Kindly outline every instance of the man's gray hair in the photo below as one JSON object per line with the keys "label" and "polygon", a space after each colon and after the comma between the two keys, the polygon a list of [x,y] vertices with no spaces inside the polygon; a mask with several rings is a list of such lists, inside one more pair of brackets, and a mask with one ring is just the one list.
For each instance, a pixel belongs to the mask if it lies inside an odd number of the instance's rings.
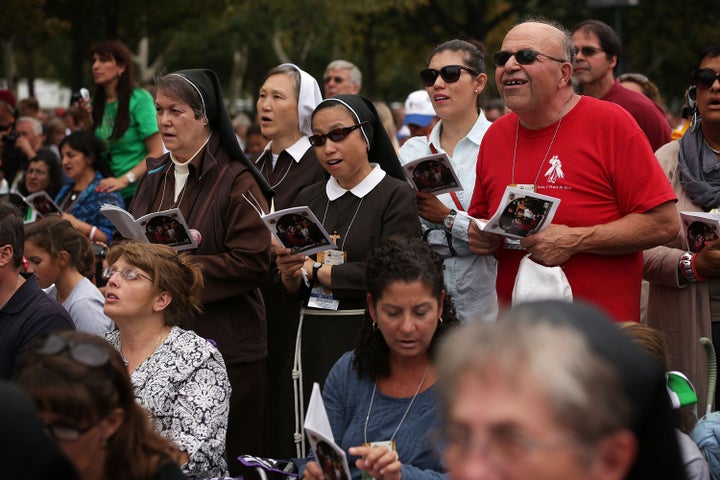
{"label": "man's gray hair", "polygon": [[26,122],[31,124],[36,135],[43,135],[43,126],[41,121],[36,118],[28,116],[21,116],[16,120],[16,125],[22,122]]}
{"label": "man's gray hair", "polygon": [[325,75],[330,70],[349,70],[349,74],[350,82],[359,86],[360,88],[362,85],[362,74],[359,68],[354,64],[346,60],[340,59],[336,59],[328,64],[325,70]]}

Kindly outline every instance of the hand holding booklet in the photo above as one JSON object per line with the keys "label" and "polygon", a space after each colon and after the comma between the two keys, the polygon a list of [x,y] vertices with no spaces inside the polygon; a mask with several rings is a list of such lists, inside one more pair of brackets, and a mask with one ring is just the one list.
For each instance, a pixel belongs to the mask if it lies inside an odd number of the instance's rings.
{"label": "hand holding booklet", "polygon": [[436,195],[457,191],[462,191],[463,187],[449,159],[445,153],[438,153],[416,159],[403,165],[406,176],[415,190]]}
{"label": "hand holding booklet", "polygon": [[323,472],[325,480],[351,480],[351,476],[349,466],[345,452],[334,441],[331,428],[324,405],[318,383],[314,383],[304,424],[304,428],[310,442],[311,448],[320,467]]}
{"label": "hand holding booklet", "polygon": [[128,212],[120,207],[113,205],[105,204],[100,208],[100,212],[111,221],[118,231],[124,238],[146,243],[156,243],[165,244],[179,251],[198,248],[198,242],[190,230],[180,210],[176,208],[150,213],[136,219]]}
{"label": "hand holding booklet", "polygon": [[693,253],[698,253],[703,249],[706,243],[716,240],[720,237],[720,213],[716,212],[700,212],[680,211],[683,232],[685,233],[689,250]]}
{"label": "hand holding booklet", "polygon": [[532,192],[534,191],[507,186],[502,199],[494,215],[486,223],[476,219],[473,219],[480,229],[486,232],[494,233],[515,239],[519,239],[540,231],[550,225],[560,203],[560,199],[553,197]]}
{"label": "hand holding booklet", "polygon": [[293,254],[303,253],[309,255],[322,251],[337,248],[322,224],[307,205],[283,209],[272,213],[263,215],[262,218],[274,237],[284,246],[291,249]]}

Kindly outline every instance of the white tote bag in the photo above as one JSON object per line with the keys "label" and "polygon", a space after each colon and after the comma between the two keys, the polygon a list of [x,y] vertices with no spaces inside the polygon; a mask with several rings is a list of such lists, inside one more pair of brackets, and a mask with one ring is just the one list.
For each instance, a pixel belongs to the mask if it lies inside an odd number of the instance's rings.
{"label": "white tote bag", "polygon": [[572,290],[563,270],[560,266],[550,267],[544,266],[536,262],[531,259],[531,254],[527,254],[521,260],[516,277],[512,295],[512,306],[530,301],[555,299],[570,302],[573,300]]}

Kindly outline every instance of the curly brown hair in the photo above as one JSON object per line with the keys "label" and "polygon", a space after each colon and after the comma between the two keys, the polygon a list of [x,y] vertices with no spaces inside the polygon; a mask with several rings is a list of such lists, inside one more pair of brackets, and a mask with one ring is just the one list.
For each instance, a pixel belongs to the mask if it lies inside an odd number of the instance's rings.
{"label": "curly brown hair", "polygon": [[[369,253],[366,259],[366,273],[367,291],[375,305],[390,284],[398,281],[408,283],[419,281],[429,288],[433,296],[439,303],[445,291],[443,271],[444,270],[443,257],[432,249],[423,241],[417,238],[390,238]],[[388,346],[379,330],[375,328],[367,308],[355,346],[353,365],[360,379],[367,375],[374,380],[379,376],[384,378],[390,374]],[[427,352],[432,357],[439,339],[453,328],[459,325],[454,306],[449,294],[444,295],[442,320],[436,329]]]}

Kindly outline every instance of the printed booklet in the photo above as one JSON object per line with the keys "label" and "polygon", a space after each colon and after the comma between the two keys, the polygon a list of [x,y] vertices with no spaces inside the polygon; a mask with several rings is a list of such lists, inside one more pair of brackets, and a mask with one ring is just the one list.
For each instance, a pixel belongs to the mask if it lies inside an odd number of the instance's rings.
{"label": "printed booklet", "polygon": [[32,194],[25,197],[17,191],[11,192],[18,197],[36,212],[37,217],[41,218],[50,215],[60,215],[63,213],[61,209],[45,191],[40,191]]}
{"label": "printed booklet", "polygon": [[559,205],[561,199],[532,192],[534,191],[507,186],[497,211],[487,223],[474,219],[481,230],[502,235],[509,238],[519,239],[540,231],[551,223]]}
{"label": "printed booklet", "polygon": [[332,432],[322,398],[318,383],[314,383],[304,424],[304,429],[308,437],[311,448],[319,465],[323,472],[325,480],[351,480],[351,476],[347,459],[345,452],[334,441]]}
{"label": "printed booklet", "polygon": [[449,159],[445,153],[438,153],[431,155],[419,158],[403,165],[403,168],[410,183],[415,190],[436,195],[463,190],[462,185]]}
{"label": "printed booklet", "polygon": [[682,211],[681,216],[682,228],[686,236],[690,252],[697,253],[709,242],[720,238],[720,213],[714,212],[698,212]]}
{"label": "printed booklet", "polygon": [[261,217],[275,238],[284,246],[291,249],[293,254],[303,253],[308,256],[321,251],[338,248],[322,225],[307,205],[283,209]]}
{"label": "printed booklet", "polygon": [[145,243],[156,243],[165,244],[179,251],[197,248],[198,243],[196,239],[191,233],[182,214],[178,208],[171,209],[158,212],[153,212],[136,219],[130,213],[118,206],[106,204],[100,208],[100,212],[109,219],[124,238],[135,240]]}

